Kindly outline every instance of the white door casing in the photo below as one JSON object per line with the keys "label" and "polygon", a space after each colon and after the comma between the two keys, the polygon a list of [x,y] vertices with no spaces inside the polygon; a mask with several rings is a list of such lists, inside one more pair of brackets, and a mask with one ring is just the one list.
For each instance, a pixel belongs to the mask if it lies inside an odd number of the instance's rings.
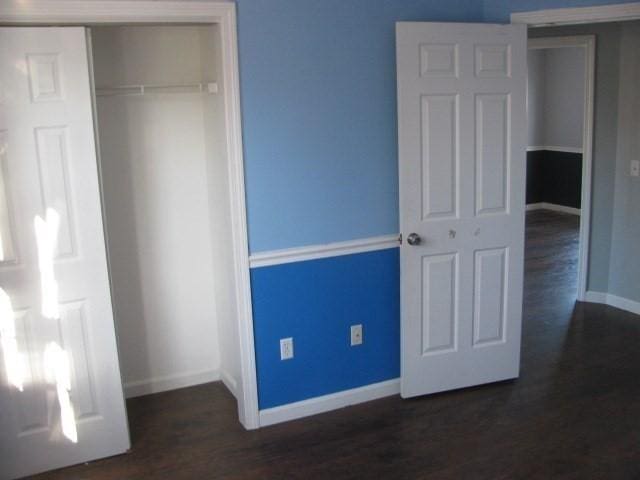
{"label": "white door casing", "polygon": [[[523,275],[526,122],[525,96],[526,84],[526,27],[514,25],[419,23],[397,23],[397,33],[400,211],[400,226],[404,239],[401,249],[401,395],[408,397],[465,387],[517,377],[519,372]],[[411,232],[420,235],[420,245],[410,245],[406,239]]]}
{"label": "white door casing", "polygon": [[219,26],[221,43],[220,48],[222,67],[219,80],[223,87],[219,93],[224,102],[225,146],[227,153],[231,224],[230,233],[234,239],[231,245],[233,267],[235,278],[232,286],[236,299],[234,313],[237,317],[239,340],[238,354],[239,370],[234,390],[238,400],[239,421],[248,429],[259,428],[259,422],[251,298],[243,156],[237,35],[236,6],[234,2],[222,1],[180,1],[124,0],[116,2],[109,0],[82,2],[63,0],[5,0],[0,3],[0,25],[80,25],[153,24],[207,24]]}
{"label": "white door casing", "polygon": [[0,478],[12,478],[121,453],[129,448],[129,437],[119,369],[107,269],[92,118],[89,72],[84,27],[47,28],[7,27],[0,29],[0,229],[4,257],[0,265],[0,329],[2,336],[2,357],[0,364]]}

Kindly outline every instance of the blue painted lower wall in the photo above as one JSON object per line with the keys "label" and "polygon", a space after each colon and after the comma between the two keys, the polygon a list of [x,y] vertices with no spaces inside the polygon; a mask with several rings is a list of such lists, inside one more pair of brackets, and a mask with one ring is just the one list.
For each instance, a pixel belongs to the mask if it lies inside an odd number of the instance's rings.
{"label": "blue painted lower wall", "polygon": [[[399,248],[251,269],[255,343],[258,383],[259,408],[264,409],[400,377],[400,368]],[[294,359],[280,361],[279,340],[288,337],[294,338]],[[350,326],[354,324],[363,324],[364,344],[350,347]]]}

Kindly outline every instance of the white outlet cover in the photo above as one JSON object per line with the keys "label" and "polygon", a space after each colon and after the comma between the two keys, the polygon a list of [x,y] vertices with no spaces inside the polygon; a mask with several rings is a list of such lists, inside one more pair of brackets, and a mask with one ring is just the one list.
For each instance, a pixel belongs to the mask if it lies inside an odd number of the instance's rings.
{"label": "white outlet cover", "polygon": [[351,346],[355,346],[360,345],[363,343],[363,328],[361,324],[356,324],[358,325],[353,325],[350,327],[351,339]]}
{"label": "white outlet cover", "polygon": [[286,338],[280,339],[280,352],[281,360],[286,360],[294,358],[293,341],[293,337]]}
{"label": "white outlet cover", "polygon": [[636,177],[640,176],[640,160],[632,160],[630,163],[630,175],[632,176],[636,176]]}

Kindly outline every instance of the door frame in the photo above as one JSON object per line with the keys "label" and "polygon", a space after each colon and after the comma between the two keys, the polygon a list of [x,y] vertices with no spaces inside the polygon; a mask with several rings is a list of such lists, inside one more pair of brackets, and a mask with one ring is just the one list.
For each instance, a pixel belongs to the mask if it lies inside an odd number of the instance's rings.
{"label": "door frame", "polygon": [[[518,12],[510,15],[511,23],[527,24],[528,28],[559,26],[564,25],[574,25],[595,23],[631,21],[640,19],[640,2],[609,5],[587,7],[565,8]],[[578,296],[578,300],[585,301],[595,301],[593,297],[585,298],[594,292],[586,292],[588,280],[588,264],[589,256],[588,245],[584,247],[580,259],[587,268],[582,270],[583,276],[581,280],[584,284],[584,290],[580,291],[580,282],[578,294],[583,296]],[[595,43],[592,48],[592,66],[595,76]],[[591,127],[593,129],[593,108],[592,106]],[[587,242],[589,239],[589,229],[586,233]],[[590,153],[593,146],[591,141],[589,145]],[[582,231],[580,241],[582,246],[583,242]],[[592,168],[592,158],[588,168]],[[584,198],[581,207],[584,208]],[[585,184],[583,176],[583,190]],[[588,187],[592,187],[591,180]],[[594,86],[593,80],[590,88]],[[588,207],[591,208],[591,202]]]}
{"label": "door frame", "polygon": [[526,24],[531,27],[548,27],[552,26],[625,21],[640,19],[640,2],[631,3],[586,7],[568,8],[550,9],[512,13],[510,17],[511,23]]}
{"label": "door frame", "polygon": [[592,176],[593,163],[592,159],[593,139],[595,67],[595,48],[596,40],[595,35],[582,35],[575,36],[528,38],[528,50],[537,50],[572,47],[583,49],[585,57],[584,82],[585,87],[583,115],[582,164],[582,182],[581,195],[579,240],[577,278],[577,300],[582,302],[586,299],[589,259],[589,247],[591,218]]}
{"label": "door frame", "polygon": [[232,226],[234,272],[236,280],[235,291],[237,299],[236,311],[238,320],[239,342],[241,365],[241,386],[238,390],[238,406],[239,420],[246,429],[259,428],[259,422],[250,281],[250,274],[242,140],[236,10],[235,3],[202,1],[167,1],[131,0],[122,1],[106,0],[79,2],[71,0],[32,0],[28,2],[15,0],[0,3],[0,25],[51,25],[80,26],[126,24],[218,24],[220,28],[224,87],[222,91],[225,107],[226,141]]}

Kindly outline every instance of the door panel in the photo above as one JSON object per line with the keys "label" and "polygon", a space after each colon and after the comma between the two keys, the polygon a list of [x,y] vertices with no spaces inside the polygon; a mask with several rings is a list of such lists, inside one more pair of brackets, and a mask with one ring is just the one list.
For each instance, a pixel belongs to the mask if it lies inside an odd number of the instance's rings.
{"label": "door panel", "polygon": [[509,95],[492,95],[482,94],[476,96],[476,189],[476,213],[480,215],[488,213],[503,213],[507,210],[508,167],[510,163],[508,147],[509,141]]}
{"label": "door panel", "polygon": [[397,33],[400,211],[401,231],[405,240],[413,232],[422,240],[414,246],[405,241],[401,247],[402,393],[406,397],[517,377],[519,368],[524,234],[526,29],[520,26],[420,23],[398,23]]}
{"label": "door panel", "polygon": [[40,127],[35,129],[36,147],[36,152],[38,163],[39,179],[43,204],[54,209],[60,216],[60,224],[57,236],[55,259],[65,256],[72,256],[74,252],[74,242],[72,225],[73,217],[70,206],[67,189],[69,184],[68,173],[68,139],[66,126],[59,127]]}
{"label": "door panel", "polygon": [[507,252],[505,248],[475,251],[474,292],[474,301],[473,322],[474,328],[473,345],[475,346],[505,341],[505,302],[508,296],[506,290],[507,286],[506,277]]}
{"label": "door panel", "polygon": [[2,350],[0,365],[0,478],[12,478],[121,453],[130,447],[117,354],[108,280],[93,129],[87,53],[84,28],[0,28],[0,222],[1,241],[3,258],[0,262],[0,330]]}
{"label": "door panel", "polygon": [[423,354],[434,354],[455,351],[456,345],[457,314],[456,310],[457,268],[457,257],[455,253],[446,255],[428,256],[422,257],[423,287],[423,307],[422,316]]}
{"label": "door panel", "polygon": [[8,154],[8,147],[7,132],[4,130],[0,130],[0,267],[15,262],[17,258],[15,248],[14,225],[11,213],[11,206],[9,202],[11,197],[9,190],[9,179],[7,170]]}
{"label": "door panel", "polygon": [[457,167],[458,159],[457,155],[458,135],[458,95],[426,95],[421,97],[422,107],[421,119],[422,123],[422,138],[426,140],[422,145],[422,159],[423,219],[453,217],[457,216]]}

